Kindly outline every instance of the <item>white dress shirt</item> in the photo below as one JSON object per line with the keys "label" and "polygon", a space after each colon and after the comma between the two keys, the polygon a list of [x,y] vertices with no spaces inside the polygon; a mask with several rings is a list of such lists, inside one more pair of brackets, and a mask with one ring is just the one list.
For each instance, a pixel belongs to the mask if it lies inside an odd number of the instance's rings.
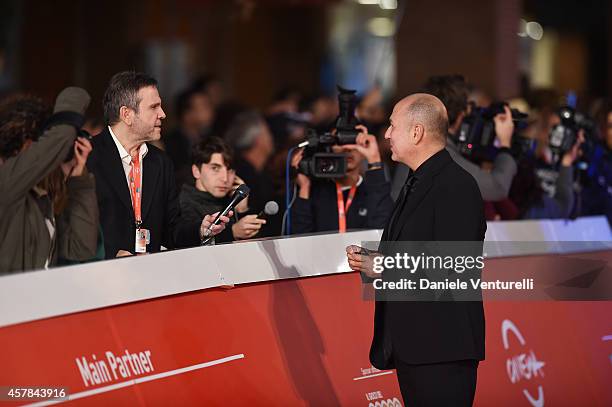
{"label": "white dress shirt", "polygon": [[[131,157],[129,153],[125,149],[119,141],[113,132],[109,125],[108,128],[112,138],[116,145],[119,155],[121,159],[126,179],[127,184],[130,191],[130,196],[132,193],[131,191],[129,177],[132,166]],[[141,169],[140,173],[141,179],[140,185],[142,186],[142,179],[144,171],[143,160],[144,156],[147,154],[148,150],[147,144],[144,141],[139,148],[139,158]]]}

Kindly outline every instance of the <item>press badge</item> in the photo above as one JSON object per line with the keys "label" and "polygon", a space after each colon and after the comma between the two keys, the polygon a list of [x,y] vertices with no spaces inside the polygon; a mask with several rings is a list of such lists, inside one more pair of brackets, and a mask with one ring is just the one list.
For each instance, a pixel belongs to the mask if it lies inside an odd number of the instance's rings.
{"label": "press badge", "polygon": [[150,233],[148,229],[136,228],[135,245],[135,253],[146,253],[146,247],[150,242]]}

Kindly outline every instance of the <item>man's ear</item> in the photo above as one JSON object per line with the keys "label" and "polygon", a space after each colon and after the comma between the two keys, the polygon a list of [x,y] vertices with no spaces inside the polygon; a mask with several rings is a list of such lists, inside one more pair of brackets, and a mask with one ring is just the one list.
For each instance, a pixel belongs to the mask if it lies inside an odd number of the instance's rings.
{"label": "man's ear", "polygon": [[422,140],[424,136],[424,126],[421,124],[415,124],[412,134],[412,141],[415,145],[419,144]]}
{"label": "man's ear", "polygon": [[119,113],[119,117],[121,121],[123,121],[126,125],[131,126],[133,122],[134,118],[134,111],[126,106],[122,106],[120,109]]}
{"label": "man's ear", "polygon": [[192,173],[193,177],[197,180],[200,179],[201,175],[201,172],[198,166],[194,165],[192,165],[191,170],[192,168]]}

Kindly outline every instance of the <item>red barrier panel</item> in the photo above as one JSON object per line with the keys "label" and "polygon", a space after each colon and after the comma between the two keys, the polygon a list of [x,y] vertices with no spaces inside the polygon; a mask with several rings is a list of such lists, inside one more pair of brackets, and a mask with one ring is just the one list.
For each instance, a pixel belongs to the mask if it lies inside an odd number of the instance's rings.
{"label": "red barrier panel", "polygon": [[[394,372],[373,370],[367,359],[372,331],[373,303],[362,301],[360,278],[354,273],[246,285],[227,290],[206,290],[0,328],[0,385],[68,387],[77,405],[294,405],[403,406]],[[486,304],[487,332],[487,360],[480,364],[476,405],[518,406],[571,405],[597,406],[612,405],[612,332],[611,303],[603,302],[492,302]],[[505,262],[513,259],[498,259],[491,262]]]}

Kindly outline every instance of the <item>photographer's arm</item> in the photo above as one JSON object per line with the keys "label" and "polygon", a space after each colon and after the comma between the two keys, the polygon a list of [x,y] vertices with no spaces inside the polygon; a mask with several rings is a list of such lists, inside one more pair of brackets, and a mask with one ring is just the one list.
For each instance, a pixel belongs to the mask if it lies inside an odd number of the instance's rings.
{"label": "photographer's arm", "polygon": [[384,228],[393,208],[393,202],[390,193],[391,187],[390,182],[386,179],[384,169],[380,168],[366,171],[362,187],[366,190],[367,223],[367,227],[379,229]]}
{"label": "photographer's arm", "polygon": [[358,124],[357,128],[360,132],[356,140],[356,144],[351,146],[345,146],[358,151],[366,158],[369,167],[364,176],[364,181],[362,187],[366,193],[367,223],[367,228],[384,228],[393,207],[393,202],[391,198],[391,184],[386,178],[376,137],[368,133],[367,127]]}
{"label": "photographer's arm", "polygon": [[555,194],[553,198],[557,203],[559,210],[558,218],[567,218],[569,217],[574,206],[575,198],[572,185],[573,181],[573,166],[561,166],[556,182]]}
{"label": "photographer's arm", "polygon": [[492,171],[487,171],[482,169],[462,156],[453,145],[447,146],[447,149],[456,163],[472,175],[476,181],[480,190],[483,199],[487,201],[498,201],[507,198],[513,179],[517,171],[517,165],[509,150],[514,130],[514,125],[510,110],[506,105],[505,108],[505,113],[496,115],[494,118],[496,136],[499,141],[501,149],[494,160]]}
{"label": "photographer's arm", "polygon": [[[312,184],[310,179],[304,174],[298,173],[296,178],[297,192],[298,196],[296,197],[292,207],[291,208],[291,231],[294,233],[310,233],[315,231],[314,215],[311,198],[311,188]],[[298,169],[300,161],[303,157],[303,149],[296,152],[292,158],[291,165],[294,169]]]}
{"label": "photographer's arm", "polygon": [[578,139],[570,151],[566,152],[562,158],[558,176],[556,182],[555,194],[553,198],[559,206],[559,218],[568,218],[570,215],[574,206],[575,198],[573,187],[573,166],[575,161],[579,155],[580,146],[584,141],[584,133],[581,129],[578,135]]}
{"label": "photographer's arm", "polygon": [[90,142],[84,139],[78,139],[75,145],[75,165],[71,169],[71,176],[67,178],[68,198],[68,204],[58,219],[59,256],[65,259],[80,261],[92,259],[97,253],[99,214],[95,185],[95,177],[85,169],[86,159],[92,148]]}
{"label": "photographer's arm", "polygon": [[480,190],[483,199],[489,201],[498,201],[507,197],[514,177],[517,171],[517,166],[513,157],[508,153],[503,151],[498,154],[493,164],[493,168],[490,172],[482,169],[462,156],[457,152],[449,148],[447,148],[454,161],[474,177]]}
{"label": "photographer's arm", "polygon": [[[73,126],[61,124],[51,127],[44,133],[38,141],[34,143],[27,149],[16,156],[8,159],[0,167],[0,206],[11,203],[23,196],[32,188],[59,166],[66,157],[73,145],[77,133]],[[70,111],[83,114],[90,102],[90,98],[87,92],[81,88],[69,87],[62,91],[57,97],[54,112],[65,111]]]}
{"label": "photographer's arm", "polygon": [[298,186],[298,195],[291,209],[291,218],[292,222],[291,229],[293,233],[308,233],[315,232],[314,211],[311,196],[311,182],[309,178],[302,174],[298,174],[296,182]]}

